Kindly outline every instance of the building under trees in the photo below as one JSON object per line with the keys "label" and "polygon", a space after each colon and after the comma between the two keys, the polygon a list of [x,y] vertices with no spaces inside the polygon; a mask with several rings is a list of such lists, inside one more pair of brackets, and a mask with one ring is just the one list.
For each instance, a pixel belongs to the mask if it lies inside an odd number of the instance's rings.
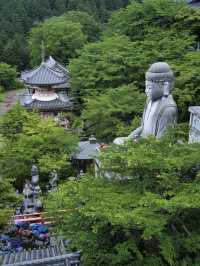
{"label": "building under trees", "polygon": [[42,62],[40,66],[28,71],[22,72],[21,79],[26,86],[27,90],[20,98],[20,102],[22,106],[29,110],[36,110],[40,112],[45,118],[50,116],[57,117],[59,113],[73,110],[74,106],[73,99],[69,95],[70,78],[68,70],[50,56],[47,60]]}

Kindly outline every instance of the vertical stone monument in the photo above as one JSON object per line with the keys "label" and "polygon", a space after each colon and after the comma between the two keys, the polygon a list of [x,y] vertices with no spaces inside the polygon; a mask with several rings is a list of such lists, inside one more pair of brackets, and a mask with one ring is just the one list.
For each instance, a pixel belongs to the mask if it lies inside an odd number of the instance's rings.
{"label": "vertical stone monument", "polygon": [[31,174],[32,178],[31,177],[31,182],[27,180],[24,187],[23,192],[24,197],[23,204],[23,213],[25,214],[29,214],[40,211],[42,208],[42,203],[40,198],[41,194],[41,189],[39,185],[39,172],[37,166],[33,165],[31,170]]}
{"label": "vertical stone monument", "polygon": [[191,106],[190,108],[189,106],[190,118],[190,122],[189,127],[190,125],[189,136],[189,143],[200,142],[200,106]]}

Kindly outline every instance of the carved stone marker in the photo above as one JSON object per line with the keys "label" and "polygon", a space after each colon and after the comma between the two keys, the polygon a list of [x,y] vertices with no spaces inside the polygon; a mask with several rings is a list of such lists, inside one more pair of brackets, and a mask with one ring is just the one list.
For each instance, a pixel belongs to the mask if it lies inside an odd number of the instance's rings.
{"label": "carved stone marker", "polygon": [[33,165],[31,170],[31,174],[32,178],[31,177],[31,182],[27,180],[24,186],[23,193],[24,197],[23,204],[23,212],[24,214],[28,214],[40,211],[42,208],[42,203],[40,197],[41,193],[42,193],[41,189],[39,185],[39,174],[38,167],[34,165]]}
{"label": "carved stone marker", "polygon": [[163,62],[157,62],[152,65],[149,69],[146,74],[146,90],[145,90],[147,97],[146,103],[143,114],[142,122],[140,127],[139,127],[126,137],[120,137],[115,139],[114,143],[119,145],[122,144],[128,140],[136,140],[136,141],[140,138],[146,138],[151,135],[154,135],[157,139],[163,136],[168,126],[176,124],[177,120],[177,107],[172,95],[171,96],[171,92],[173,88],[174,80],[174,75],[170,67],[167,63]]}
{"label": "carved stone marker", "polygon": [[190,124],[189,139],[189,143],[200,142],[200,106],[191,106],[193,107],[189,107],[190,117]]}

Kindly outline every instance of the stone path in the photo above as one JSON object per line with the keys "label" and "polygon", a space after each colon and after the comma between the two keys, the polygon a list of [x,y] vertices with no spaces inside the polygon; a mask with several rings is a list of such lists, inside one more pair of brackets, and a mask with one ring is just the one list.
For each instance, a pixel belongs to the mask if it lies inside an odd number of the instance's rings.
{"label": "stone path", "polygon": [[14,90],[6,92],[6,94],[4,99],[1,103],[0,101],[0,115],[1,115],[7,112],[15,105],[19,98],[19,94],[23,93],[22,92],[22,90]]}

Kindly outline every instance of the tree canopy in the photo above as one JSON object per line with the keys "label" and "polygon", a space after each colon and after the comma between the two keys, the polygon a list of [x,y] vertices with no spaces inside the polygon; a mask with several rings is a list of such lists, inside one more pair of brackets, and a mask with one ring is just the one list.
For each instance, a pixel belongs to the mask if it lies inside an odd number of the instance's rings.
{"label": "tree canopy", "polygon": [[138,126],[139,119],[138,118],[142,116],[142,114],[144,103],[144,94],[140,93],[134,86],[128,85],[130,86],[124,86],[107,90],[105,93],[94,95],[88,98],[87,99],[80,120],[84,121],[83,132],[88,136],[95,134],[96,137],[102,141],[111,142],[116,137],[121,135],[125,135],[134,128]]}
{"label": "tree canopy", "polygon": [[77,56],[77,50],[83,47],[83,46],[86,41],[86,37],[82,32],[80,23],[75,23],[69,20],[64,17],[53,17],[36,27],[32,29],[30,36],[29,42],[29,46],[31,54],[32,62],[33,65],[37,64],[41,62],[42,48],[42,42],[43,42],[46,55],[54,55],[60,62],[67,63],[69,59]]}
{"label": "tree canopy", "polygon": [[[46,203],[47,212],[55,219],[55,229],[71,240],[70,248],[82,251],[84,265],[111,266],[167,266],[200,265],[200,231],[199,227],[200,211],[200,143],[188,144],[188,132],[182,131],[179,126],[174,135],[170,129],[165,137],[158,140],[151,136],[136,143],[131,141],[122,146],[110,144],[107,148],[101,146],[98,160],[100,169],[94,175],[90,171],[77,180],[71,176],[71,156],[76,150],[78,140],[73,130],[60,129],[52,119],[43,120],[37,113],[29,113],[18,105],[0,119],[0,206],[3,210],[0,216],[0,226],[4,223],[16,201],[10,181],[14,182],[15,187],[21,189],[25,179],[29,178],[32,164],[38,164],[42,181],[47,181],[49,172],[56,169],[62,179],[57,191],[47,196]],[[172,94],[178,104],[179,122],[188,122],[188,106],[200,104],[200,80],[199,75],[200,53],[200,9],[191,9],[185,1],[159,0],[130,1],[126,0],[42,0],[3,0],[0,4],[0,30],[0,60],[6,62],[0,65],[0,85],[7,89],[12,88],[17,75],[17,70],[6,63],[16,64],[18,68],[23,68],[29,64],[28,50],[34,65],[41,62],[42,41],[46,55],[52,54],[58,61],[69,65],[72,93],[80,107],[72,129],[81,129],[81,138],[94,134],[102,142],[111,143],[115,137],[128,134],[138,125],[144,106],[145,73],[150,65],[158,61],[166,61],[171,67],[176,78]]]}
{"label": "tree canopy", "polygon": [[0,7],[0,60],[9,64],[16,65],[20,70],[28,67],[29,63],[28,46],[27,37],[31,28],[44,21],[44,20],[53,16],[58,16],[63,14],[68,11],[74,10],[75,11],[84,11],[91,15],[94,15],[96,20],[104,22],[107,20],[112,10],[115,10],[128,4],[129,0],[97,0],[93,1],[89,0],[41,0],[1,0]]}
{"label": "tree canopy", "polygon": [[[86,175],[79,181],[69,181],[62,184],[58,192],[50,195],[47,202],[48,210],[53,212],[64,208],[69,209],[67,213],[56,216],[58,229],[72,239],[72,247],[81,249],[83,253],[83,260],[86,265],[168,265],[199,265],[199,244],[200,234],[198,224],[200,211],[199,200],[199,144],[178,144],[168,139],[156,140],[151,138],[138,143],[128,143],[124,146],[112,146],[103,152],[101,159],[102,165],[101,176],[96,178]],[[102,176],[105,172],[110,173],[113,177],[108,179]]]}
{"label": "tree canopy", "polygon": [[[180,122],[188,121],[188,105],[198,105],[199,99],[199,85],[197,72],[198,68],[196,64],[198,64],[200,53],[196,50],[198,38],[199,10],[193,10],[181,1],[175,2],[171,0],[165,1],[150,0],[139,2],[134,1],[125,9],[114,12],[108,24],[104,37],[101,41],[84,46],[79,57],[70,61],[70,68],[72,76],[72,89],[77,99],[81,101],[97,92],[103,93],[110,88],[116,88],[123,85],[127,85],[132,83],[137,87],[139,91],[144,91],[145,83],[145,73],[151,64],[158,61],[164,61],[168,62],[175,74],[176,80],[174,92],[175,99],[178,104]],[[189,25],[189,19],[194,20],[194,24]]]}
{"label": "tree canopy", "polygon": [[13,213],[16,206],[20,199],[17,195],[14,188],[9,180],[4,179],[0,178],[0,206],[1,210],[0,215],[0,230],[2,230],[4,226],[5,226],[8,224],[8,220]]}
{"label": "tree canopy", "polygon": [[7,90],[16,89],[19,85],[16,80],[17,76],[18,72],[17,74],[16,68],[9,65],[5,63],[0,63],[0,86],[2,89],[3,90]]}
{"label": "tree canopy", "polygon": [[37,113],[27,113],[21,106],[17,106],[1,118],[0,132],[5,140],[0,147],[1,153],[0,159],[1,171],[1,176],[14,179],[17,187],[21,188],[25,179],[30,176],[30,170],[33,163],[39,166],[41,175],[48,176],[49,172],[55,169],[59,172],[61,176],[65,172],[70,171],[70,161],[72,153],[75,151],[77,144],[77,137],[61,128],[51,119],[47,119],[43,120]]}

